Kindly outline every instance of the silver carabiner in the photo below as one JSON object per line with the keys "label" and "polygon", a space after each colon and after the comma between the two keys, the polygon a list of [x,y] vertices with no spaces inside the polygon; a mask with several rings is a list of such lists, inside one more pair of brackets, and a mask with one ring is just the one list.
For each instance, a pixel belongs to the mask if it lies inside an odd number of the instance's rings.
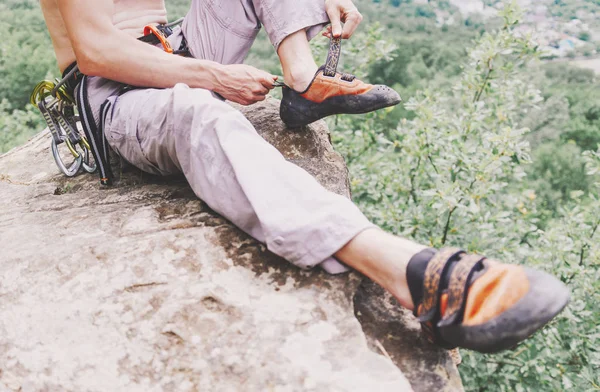
{"label": "silver carabiner", "polygon": [[83,159],[82,166],[84,170],[88,173],[95,173],[97,169],[97,166],[95,162],[90,162],[90,157],[91,155],[89,150],[84,144],[80,144],[83,150]]}
{"label": "silver carabiner", "polygon": [[83,154],[79,154],[79,156],[67,167],[63,161],[61,157],[58,149],[58,145],[53,137],[51,142],[52,154],[54,158],[56,164],[63,174],[68,177],[74,177],[79,171],[82,166],[84,157],[83,158]]}

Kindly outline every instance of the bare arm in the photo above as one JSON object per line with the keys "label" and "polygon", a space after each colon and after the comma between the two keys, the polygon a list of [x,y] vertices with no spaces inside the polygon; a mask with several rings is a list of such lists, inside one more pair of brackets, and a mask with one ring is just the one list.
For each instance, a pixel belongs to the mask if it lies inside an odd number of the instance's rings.
{"label": "bare arm", "polygon": [[113,0],[58,0],[59,8],[75,53],[79,67],[82,73],[92,76],[99,76],[131,85],[160,88],[167,88],[183,82],[191,87],[208,89],[218,92],[226,98],[242,104],[250,104],[263,99],[273,85],[276,77],[252,67],[241,65],[222,65],[215,62],[182,57],[168,54],[157,48],[137,40],[114,26],[112,20],[114,9]]}

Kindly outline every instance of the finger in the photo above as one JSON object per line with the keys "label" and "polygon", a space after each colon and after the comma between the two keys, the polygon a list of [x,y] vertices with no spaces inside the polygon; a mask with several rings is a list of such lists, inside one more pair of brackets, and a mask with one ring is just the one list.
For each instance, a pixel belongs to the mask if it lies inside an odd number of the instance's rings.
{"label": "finger", "polygon": [[331,38],[332,31],[331,26],[328,26],[327,28],[322,34],[324,37]]}
{"label": "finger", "polygon": [[351,37],[362,21],[363,17],[358,10],[354,10],[349,12],[345,15],[345,22],[342,34],[342,38],[347,39]]}
{"label": "finger", "polygon": [[260,83],[265,87],[270,90],[274,88],[275,87],[274,84],[278,77],[273,75],[267,74],[260,78]]}
{"label": "finger", "polygon": [[249,100],[245,99],[246,98],[237,97],[233,97],[229,100],[241,105],[246,106],[250,104]]}
{"label": "finger", "polygon": [[266,99],[266,95],[255,95],[253,99],[255,101],[253,102],[257,102],[264,101]]}
{"label": "finger", "polygon": [[254,95],[266,95],[270,92],[269,88],[266,87],[261,85],[261,86],[256,89],[253,91]]}
{"label": "finger", "polygon": [[342,32],[341,16],[339,10],[338,11],[337,9],[327,13],[329,17],[331,24],[331,29],[333,36],[337,38],[341,36]]}

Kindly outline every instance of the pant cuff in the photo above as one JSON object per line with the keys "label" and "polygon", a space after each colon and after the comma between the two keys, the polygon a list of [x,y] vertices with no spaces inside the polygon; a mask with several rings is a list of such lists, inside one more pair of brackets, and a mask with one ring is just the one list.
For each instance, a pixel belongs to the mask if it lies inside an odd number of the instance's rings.
{"label": "pant cuff", "polygon": [[303,269],[310,269],[317,265],[330,274],[339,274],[352,270],[347,266],[332,256],[346,245],[359,234],[365,230],[377,227],[365,218],[364,221],[354,227],[350,227],[342,233],[334,238],[327,238],[317,244],[313,243],[310,251],[298,259],[293,263]]}
{"label": "pant cuff", "polygon": [[283,28],[276,31],[268,32],[269,38],[275,49],[277,51],[282,41],[288,36],[298,31],[306,29],[307,37],[309,41],[319,34],[324,28],[326,26],[330,23],[329,18],[325,11],[319,12],[310,18],[297,21],[290,21],[289,23],[285,24]]}

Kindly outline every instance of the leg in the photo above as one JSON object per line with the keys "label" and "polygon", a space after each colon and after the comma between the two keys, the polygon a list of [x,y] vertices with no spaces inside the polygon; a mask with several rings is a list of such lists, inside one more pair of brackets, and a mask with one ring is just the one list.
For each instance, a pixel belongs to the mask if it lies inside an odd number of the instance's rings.
{"label": "leg", "polygon": [[[254,237],[266,243],[269,249],[302,268],[311,268],[319,263],[324,266],[329,256],[333,255],[380,283],[408,308],[414,308],[427,333],[437,342],[447,347],[458,345],[487,352],[505,349],[526,338],[555,316],[567,304],[569,296],[564,286],[552,276],[520,267],[505,265],[452,249],[435,252],[412,242],[392,236],[374,228],[349,200],[326,191],[307,173],[287,161],[260,137],[242,115],[227,105],[212,98],[208,91],[192,89],[179,85],[172,89],[132,91],[121,97],[112,119],[107,125],[107,134],[112,146],[133,163],[145,170],[162,174],[183,171],[196,194],[214,209]],[[289,39],[297,45],[282,49],[283,57],[305,49],[306,32]],[[294,36],[279,30],[271,30],[284,38]],[[290,209],[289,200],[295,201]]]}
{"label": "leg", "polygon": [[[274,1],[244,0],[221,2],[206,0],[194,0],[184,21],[183,32],[187,39],[192,55],[197,58],[207,59],[226,64],[242,63],[263,23],[272,42],[280,57],[285,80],[298,90],[306,88],[318,68],[314,60],[308,42],[329,22],[324,7],[324,1],[314,0],[303,2],[284,0]],[[292,20],[289,15],[295,16]]]}
{"label": "leg", "polygon": [[126,93],[118,99],[112,119],[106,123],[106,135],[112,147],[133,164],[146,171],[161,174],[183,172],[196,194],[212,208],[258,240],[265,243],[270,250],[302,268],[310,268],[320,265],[332,272],[341,272],[346,268],[330,257],[362,231],[373,226],[350,200],[326,190],[308,173],[285,160],[279,152],[258,135],[252,126],[240,112],[212,97],[209,91],[189,88],[184,85],[178,85],[172,89],[158,90],[137,90]]}
{"label": "leg", "polygon": [[146,171],[163,174],[183,172],[197,195],[216,211],[258,240],[264,242],[270,250],[302,268],[312,268],[318,264],[331,271],[342,265],[329,258],[333,255],[378,282],[395,296],[404,307],[414,308],[431,339],[446,347],[460,346],[486,352],[493,352],[509,348],[534,333],[562,310],[569,300],[568,292],[562,283],[549,275],[518,266],[505,265],[454,249],[432,250],[374,228],[350,200],[327,191],[308,173],[285,160],[276,149],[259,136],[244,116],[230,106],[212,97],[209,91],[178,85],[171,89],[159,90],[150,89],[130,91],[119,98],[112,117],[107,122],[106,134],[111,146],[132,163]]}
{"label": "leg", "polygon": [[249,51],[261,27],[260,22],[253,9],[251,4],[245,1],[231,0],[226,1],[204,0],[193,0],[189,11],[182,25],[182,33],[186,38],[192,57],[209,60],[224,64],[239,64],[243,62]]}
{"label": "leg", "polygon": [[386,233],[379,229],[371,229],[363,231],[344,247],[335,256],[349,266],[368,276],[387,290],[407,309],[412,310],[414,306],[408,286],[406,270],[409,262],[413,256],[427,248],[426,247],[411,241]]}
{"label": "leg", "polygon": [[325,2],[321,0],[308,0],[299,2],[294,0],[252,0],[253,7],[256,11],[258,17],[264,26],[270,39],[278,54],[281,62],[285,81],[291,87],[299,91],[305,90],[317,71],[318,67],[313,58],[309,43],[330,21],[325,10]]}
{"label": "leg", "polygon": [[283,96],[280,113],[283,121],[291,128],[299,128],[322,118],[336,114],[361,114],[396,105],[401,101],[399,94],[389,87],[380,85],[374,86],[363,82],[351,75],[337,72],[337,61],[340,55],[340,43],[333,40],[326,67],[317,68],[308,43],[329,21],[325,8],[325,2],[321,0],[306,0],[301,2],[294,0],[252,0],[256,14],[264,26],[280,58],[287,86],[283,86]]}
{"label": "leg", "polygon": [[277,51],[282,65],[284,79],[289,87],[297,91],[304,91],[309,85],[317,71],[318,67],[313,58],[306,32],[304,29],[288,35],[280,44]]}
{"label": "leg", "polygon": [[373,227],[349,200],[325,190],[308,173],[285,160],[277,150],[261,138],[240,112],[212,97],[209,92],[178,85],[174,89],[160,90],[137,90],[129,92],[119,98],[111,121],[107,122],[107,137],[112,146],[128,161],[146,171],[161,175],[183,171],[197,195],[216,211],[258,240],[265,243],[274,252],[303,268],[318,265],[343,247],[336,255],[339,259],[380,283],[399,299],[403,305],[412,308],[406,280],[406,265],[412,256],[422,250],[423,246],[393,236]]}

